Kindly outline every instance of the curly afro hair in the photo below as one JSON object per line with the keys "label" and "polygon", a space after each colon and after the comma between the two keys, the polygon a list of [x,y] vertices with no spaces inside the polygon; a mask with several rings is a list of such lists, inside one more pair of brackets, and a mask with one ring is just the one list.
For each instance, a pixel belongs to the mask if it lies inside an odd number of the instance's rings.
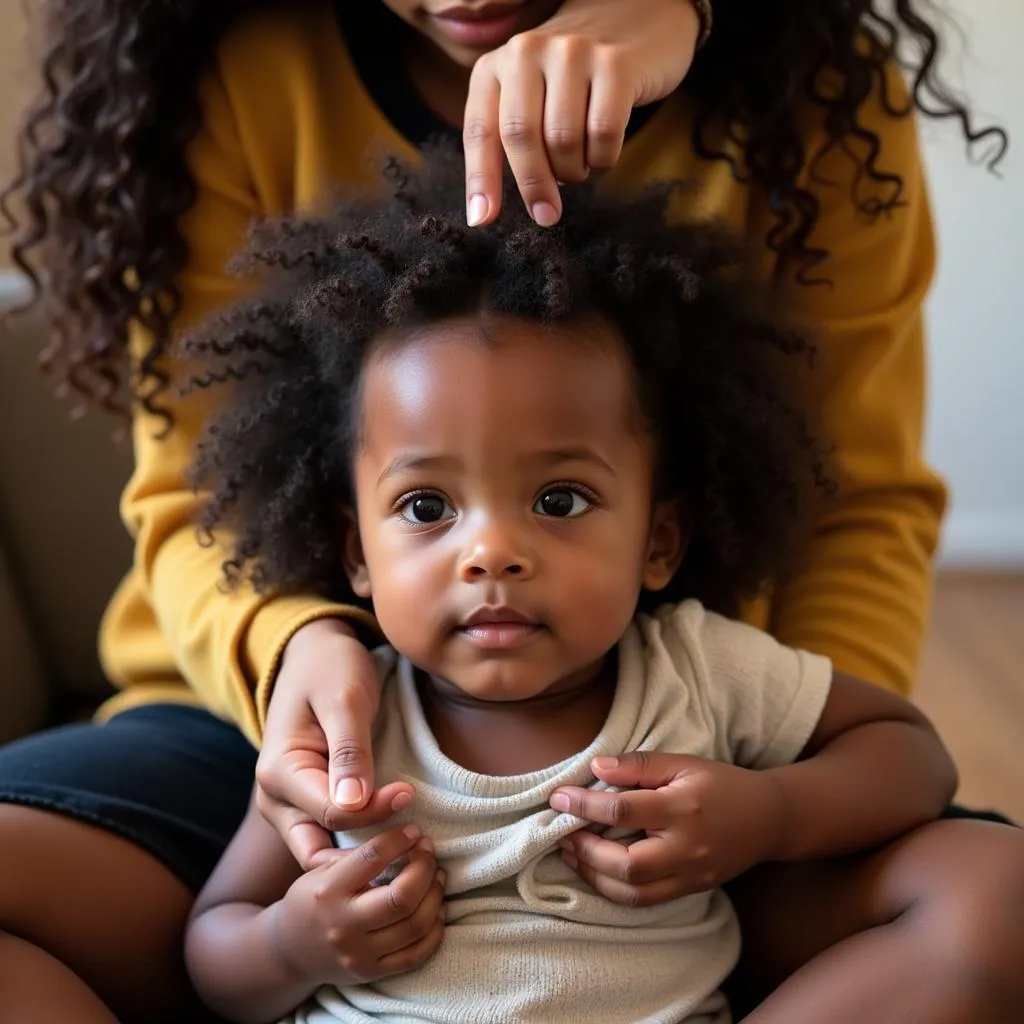
{"label": "curly afro hair", "polygon": [[519,204],[507,204],[498,223],[484,230],[465,227],[462,166],[458,154],[438,148],[417,171],[393,161],[385,169],[386,195],[342,201],[326,217],[285,219],[255,226],[239,268],[268,278],[259,292],[200,327],[185,343],[185,355],[202,363],[189,388],[230,385],[226,405],[209,427],[197,453],[193,482],[210,493],[198,526],[207,544],[222,527],[234,531],[225,570],[229,585],[250,583],[263,592],[310,590],[354,602],[343,568],[340,508],[352,501],[350,472],[358,433],[361,372],[378,339],[415,326],[486,310],[489,315],[557,325],[597,316],[618,330],[635,370],[639,406],[658,445],[658,497],[683,497],[691,520],[692,539],[683,565],[658,602],[694,597],[722,614],[733,614],[768,581],[791,571],[818,496],[830,489],[824,458],[801,400],[803,372],[814,362],[812,341],[767,313],[746,254],[730,235],[711,225],[673,223],[667,213],[677,185],[666,184],[624,201],[590,184],[566,189],[563,222],[551,231],[535,227]]}

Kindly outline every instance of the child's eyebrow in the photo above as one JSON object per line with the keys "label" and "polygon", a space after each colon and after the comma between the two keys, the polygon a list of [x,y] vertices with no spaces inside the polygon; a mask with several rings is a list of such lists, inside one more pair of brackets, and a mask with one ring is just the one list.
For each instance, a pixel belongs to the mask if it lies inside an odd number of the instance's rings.
{"label": "child's eyebrow", "polygon": [[458,460],[454,456],[432,455],[413,453],[407,453],[396,457],[387,465],[378,478],[377,484],[378,486],[390,477],[405,471],[415,470],[451,468],[458,466]]}
{"label": "child's eyebrow", "polygon": [[536,456],[537,460],[549,465],[555,465],[570,462],[585,462],[594,464],[612,476],[616,475],[612,466],[593,449],[584,445],[539,452]]}

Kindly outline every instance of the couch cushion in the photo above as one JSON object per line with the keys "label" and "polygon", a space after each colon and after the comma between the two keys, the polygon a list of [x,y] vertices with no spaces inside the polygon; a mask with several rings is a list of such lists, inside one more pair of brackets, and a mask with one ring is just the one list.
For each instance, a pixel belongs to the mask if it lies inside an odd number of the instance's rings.
{"label": "couch cushion", "polygon": [[[113,421],[95,412],[76,422],[69,417],[71,403],[53,398],[53,383],[41,376],[35,361],[44,342],[45,329],[39,316],[31,314],[11,319],[0,335],[0,533],[5,539],[8,558],[22,594],[29,626],[37,639],[44,667],[58,695],[76,700],[96,700],[110,691],[100,672],[96,650],[98,623],[107,600],[131,560],[131,545],[118,516],[118,495],[131,470],[130,447],[112,442]],[[14,276],[0,274],[0,307],[12,297]]]}

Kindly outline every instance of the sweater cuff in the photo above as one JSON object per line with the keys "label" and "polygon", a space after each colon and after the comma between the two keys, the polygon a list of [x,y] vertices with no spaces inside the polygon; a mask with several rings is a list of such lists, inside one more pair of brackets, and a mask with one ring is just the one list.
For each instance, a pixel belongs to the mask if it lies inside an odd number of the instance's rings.
{"label": "sweater cuff", "polygon": [[324,618],[341,618],[358,630],[361,626],[376,632],[377,624],[372,614],[355,606],[325,602],[320,599],[299,595],[275,598],[259,609],[250,624],[242,645],[242,655],[246,678],[255,681],[254,700],[260,737],[265,727],[267,711],[285,647],[298,630],[309,623]]}

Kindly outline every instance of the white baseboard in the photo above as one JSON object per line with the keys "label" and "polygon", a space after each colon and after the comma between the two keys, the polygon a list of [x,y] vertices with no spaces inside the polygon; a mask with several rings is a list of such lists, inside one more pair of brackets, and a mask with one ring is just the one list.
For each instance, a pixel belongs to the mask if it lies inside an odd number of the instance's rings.
{"label": "white baseboard", "polygon": [[1000,511],[991,513],[970,511],[958,512],[954,509],[946,522],[940,556],[940,565],[951,568],[988,570],[1001,569],[1015,570],[1024,569],[1024,512]]}

